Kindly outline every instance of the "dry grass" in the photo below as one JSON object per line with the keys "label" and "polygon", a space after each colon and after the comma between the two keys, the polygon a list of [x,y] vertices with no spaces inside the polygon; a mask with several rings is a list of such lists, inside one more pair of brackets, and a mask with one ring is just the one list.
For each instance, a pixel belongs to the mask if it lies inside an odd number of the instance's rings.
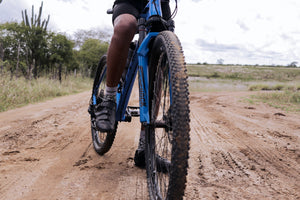
{"label": "dry grass", "polygon": [[1,75],[0,84],[0,112],[17,107],[19,107],[31,103],[43,101],[47,99],[79,92],[90,89],[92,84],[91,79],[87,79],[68,77],[67,79],[63,80],[61,85],[58,80],[51,80],[47,78],[41,78],[34,80],[29,81],[22,78],[11,80],[6,76]]}
{"label": "dry grass", "polygon": [[251,97],[254,101],[257,100],[268,104],[271,106],[287,111],[300,112],[300,91],[299,91],[283,90],[285,91],[269,92],[265,93],[261,93],[251,96]]}

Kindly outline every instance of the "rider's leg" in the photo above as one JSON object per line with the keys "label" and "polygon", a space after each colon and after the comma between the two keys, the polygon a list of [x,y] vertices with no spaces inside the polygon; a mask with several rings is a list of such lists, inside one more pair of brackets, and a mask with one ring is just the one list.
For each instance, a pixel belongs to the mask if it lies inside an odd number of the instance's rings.
{"label": "rider's leg", "polygon": [[112,131],[114,128],[115,122],[116,102],[115,97],[117,90],[117,86],[124,70],[128,54],[129,46],[136,32],[137,26],[137,21],[135,16],[128,14],[120,14],[114,21],[114,31],[108,51],[107,60],[107,71],[105,95],[103,100],[101,104],[97,107],[97,111],[95,112],[96,118],[96,126],[100,131],[105,132]]}
{"label": "rider's leg", "polygon": [[122,14],[115,19],[114,24],[114,31],[108,51],[107,58],[107,78],[106,83],[108,87],[116,87],[118,84],[126,64],[129,46],[136,32],[137,28],[137,22],[136,18],[132,15],[128,14]]}

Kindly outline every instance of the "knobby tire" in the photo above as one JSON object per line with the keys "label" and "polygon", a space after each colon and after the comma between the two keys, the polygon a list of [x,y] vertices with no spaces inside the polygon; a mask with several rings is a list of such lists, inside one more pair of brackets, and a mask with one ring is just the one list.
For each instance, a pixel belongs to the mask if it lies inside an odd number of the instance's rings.
{"label": "knobby tire", "polygon": [[150,50],[149,71],[150,125],[146,130],[146,162],[147,180],[150,199],[168,199],[172,200],[183,199],[185,189],[188,164],[188,160],[189,142],[190,138],[189,133],[190,129],[189,106],[187,72],[181,45],[177,37],[173,32],[167,31],[162,31],[155,39]]}

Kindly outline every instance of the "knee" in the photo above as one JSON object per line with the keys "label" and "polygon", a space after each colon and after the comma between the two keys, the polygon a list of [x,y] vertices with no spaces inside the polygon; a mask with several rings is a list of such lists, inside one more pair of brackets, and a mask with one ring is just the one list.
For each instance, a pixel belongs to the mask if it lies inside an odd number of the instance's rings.
{"label": "knee", "polygon": [[132,37],[136,33],[137,27],[137,20],[132,16],[118,16],[120,17],[116,18],[114,26],[114,35],[117,36],[121,36],[126,37],[124,36]]}

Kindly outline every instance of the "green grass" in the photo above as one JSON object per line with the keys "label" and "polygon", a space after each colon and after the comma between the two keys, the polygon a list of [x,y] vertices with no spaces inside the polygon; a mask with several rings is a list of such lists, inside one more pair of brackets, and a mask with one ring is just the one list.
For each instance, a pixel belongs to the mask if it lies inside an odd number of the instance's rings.
{"label": "green grass", "polygon": [[[300,68],[269,67],[253,66],[219,65],[188,65],[190,91],[195,92],[203,91],[208,92],[231,91],[254,91],[267,90],[272,92],[261,93],[251,97],[251,102],[260,101],[264,102],[276,107],[281,107],[286,110],[294,110],[299,111],[300,73]],[[79,78],[69,77],[60,84],[57,80],[51,80],[47,78],[41,78],[37,80],[28,81],[22,78],[11,81],[7,76],[0,76],[0,112],[25,105],[31,103],[43,101],[47,99],[79,92],[92,89],[92,80]]]}
{"label": "green grass", "polygon": [[269,91],[267,92],[259,93],[246,99],[250,104],[258,101],[266,103],[272,106],[287,110],[296,111],[300,111],[300,102],[299,98],[300,94],[300,68],[273,67],[251,66],[223,65],[188,65],[189,83],[190,87],[189,88],[191,92],[208,92],[231,91]]}
{"label": "green grass", "polygon": [[76,93],[90,89],[92,86],[92,80],[88,79],[69,77],[62,81],[62,85],[56,80],[51,80],[47,78],[41,78],[34,80],[29,81],[22,78],[11,80],[5,76],[1,76],[0,85],[0,112],[19,107],[32,103],[43,101],[52,98]]}
{"label": "green grass", "polygon": [[251,66],[223,65],[187,65],[190,87],[190,91],[222,91],[259,90],[281,90],[289,87],[296,88],[300,89],[300,68],[273,67]]}
{"label": "green grass", "polygon": [[275,85],[259,84],[255,84],[250,86],[249,89],[251,91],[257,91],[262,90],[273,91],[271,90],[276,91],[286,90],[293,91],[300,91],[300,85],[287,85],[280,83]]}
{"label": "green grass", "polygon": [[247,91],[250,84],[251,83],[238,80],[221,79],[217,78],[209,78],[211,79],[200,77],[190,77],[189,80],[189,90],[192,92],[211,92],[230,91]]}
{"label": "green grass", "polygon": [[267,92],[261,93],[254,95],[251,96],[251,99],[266,103],[267,104],[273,107],[279,108],[286,111],[291,111],[300,112],[300,91],[297,91],[286,90],[282,91],[272,92]]}
{"label": "green grass", "polygon": [[198,77],[212,78],[236,80],[249,81],[275,81],[286,82],[296,80],[300,80],[300,68],[273,67],[251,66],[224,65],[187,65],[189,77],[195,76]]}

